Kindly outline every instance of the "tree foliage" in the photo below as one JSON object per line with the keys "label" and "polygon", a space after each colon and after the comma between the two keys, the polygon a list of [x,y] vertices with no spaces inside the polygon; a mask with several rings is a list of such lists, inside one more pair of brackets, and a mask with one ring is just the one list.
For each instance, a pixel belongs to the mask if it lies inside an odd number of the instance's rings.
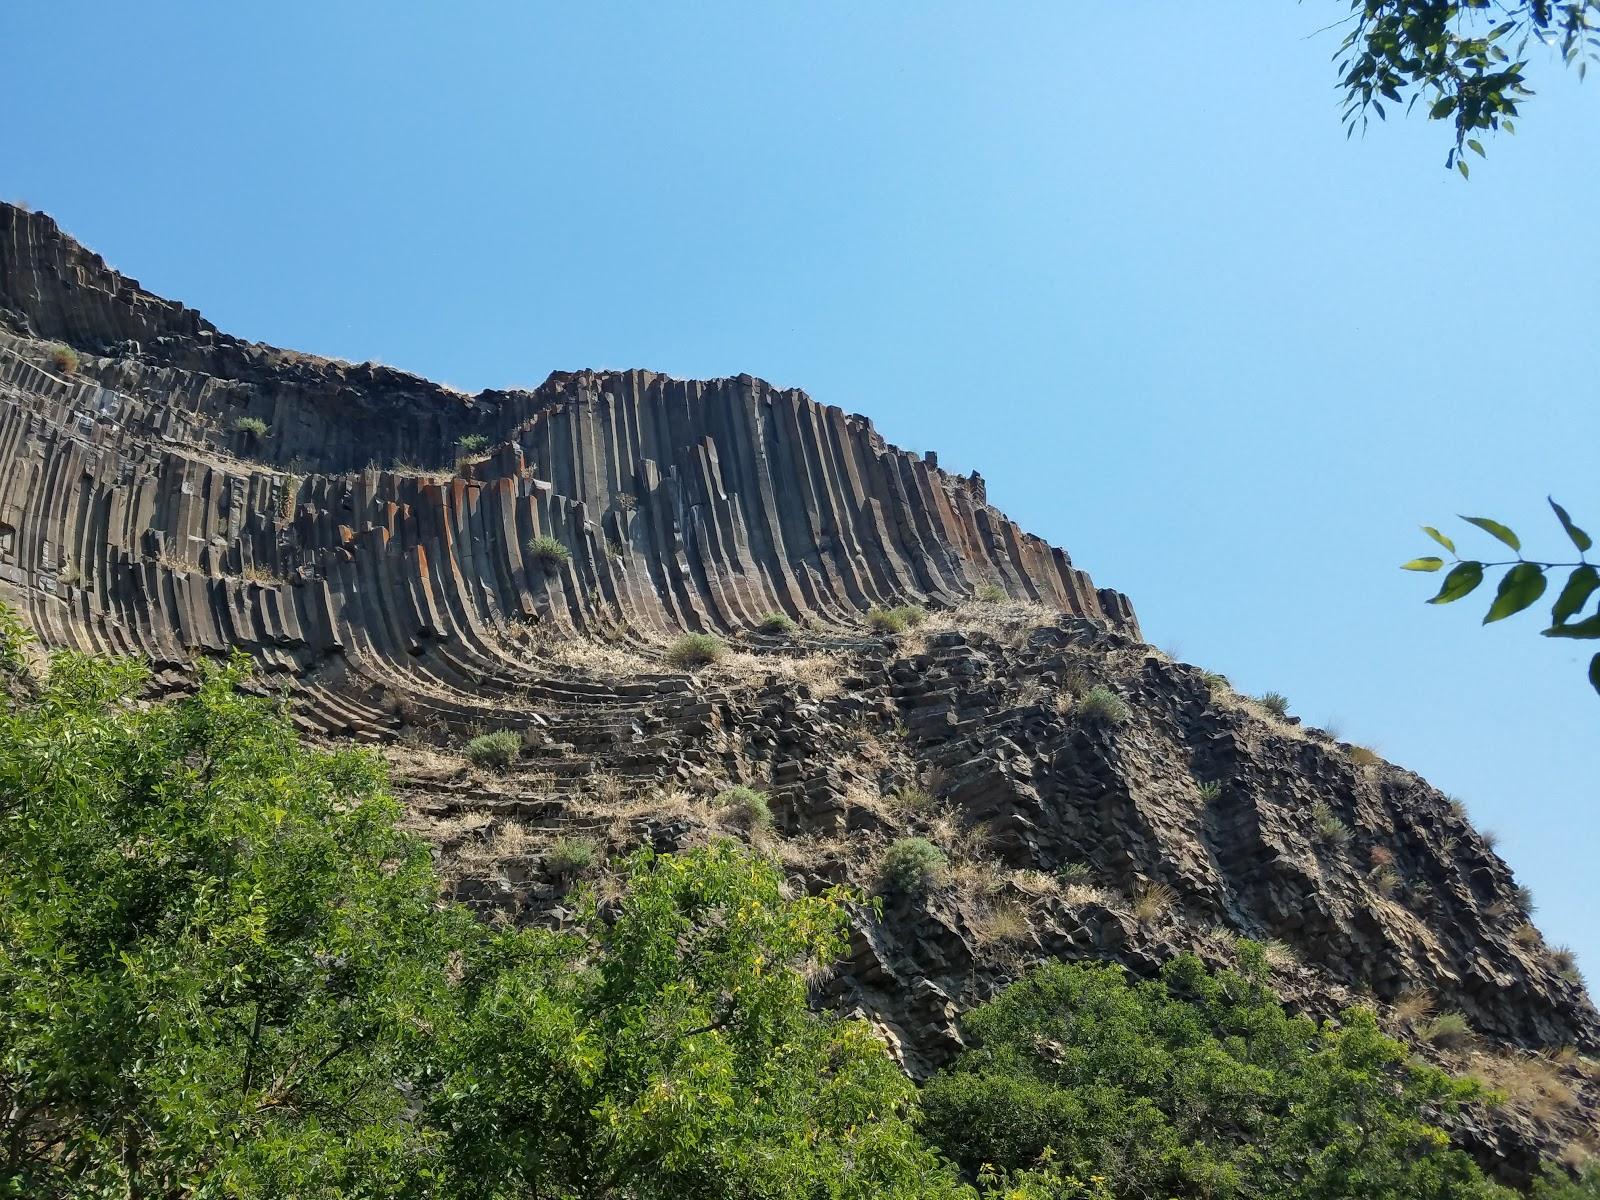
{"label": "tree foliage", "polygon": [[[1581,640],[1600,640],[1600,571],[1585,558],[1593,546],[1591,536],[1573,522],[1564,507],[1550,498],[1549,503],[1564,532],[1579,554],[1577,560],[1562,562],[1525,559],[1519,536],[1503,523],[1486,517],[1464,517],[1460,518],[1495,538],[1515,554],[1516,558],[1493,561],[1460,558],[1453,539],[1431,526],[1423,526],[1424,532],[1450,554],[1450,566],[1437,593],[1428,603],[1445,605],[1466,597],[1478,588],[1490,571],[1506,568],[1482,623],[1496,622],[1531,607],[1546,594],[1550,575],[1569,572],[1551,608],[1551,624],[1542,631],[1545,637]],[[1430,573],[1445,569],[1446,559],[1432,555],[1409,560],[1402,569]],[[1591,657],[1587,675],[1592,686],[1600,692],[1600,652]],[[1597,611],[1583,615],[1593,599]]]}
{"label": "tree foliage", "polygon": [[1390,106],[1411,111],[1420,101],[1430,119],[1451,121],[1455,139],[1444,164],[1468,176],[1467,150],[1483,156],[1482,135],[1501,130],[1511,133],[1522,102],[1533,93],[1527,74],[1531,52],[1543,50],[1577,66],[1581,76],[1600,43],[1600,0],[1351,0],[1350,28],[1338,51],[1339,84],[1345,95],[1344,118],[1349,132],[1366,127],[1371,114],[1386,120]]}
{"label": "tree foliage", "polygon": [[136,704],[146,673],[136,664],[57,654],[41,684],[24,685],[20,629],[0,608],[0,663],[17,696],[0,719],[0,1195],[43,1197],[912,1197],[968,1194],[913,1129],[915,1093],[865,1025],[814,1016],[806,1006],[809,973],[842,952],[839,897],[785,898],[778,869],[727,844],[677,857],[635,856],[621,902],[604,915],[590,902],[566,930],[494,930],[441,903],[427,848],[395,829],[396,808],[371,757],[302,748],[280,703],[246,695],[243,662],[205,670],[196,694],[172,703]]}
{"label": "tree foliage", "polygon": [[1119,1196],[1292,1197],[1322,1200],[1462,1200],[1510,1195],[1484,1179],[1467,1156],[1451,1148],[1437,1121],[1480,1094],[1476,1085],[1410,1061],[1405,1047],[1381,1034],[1370,1012],[1352,1009],[1337,1025],[1287,1015],[1268,990],[1261,950],[1245,943],[1243,973],[1209,972],[1192,955],[1175,959],[1153,980],[1134,983],[1116,966],[1053,964],[1040,968],[967,1017],[973,1047],[924,1089],[925,1127],[937,1144],[970,1171],[986,1170],[1030,1196]]}

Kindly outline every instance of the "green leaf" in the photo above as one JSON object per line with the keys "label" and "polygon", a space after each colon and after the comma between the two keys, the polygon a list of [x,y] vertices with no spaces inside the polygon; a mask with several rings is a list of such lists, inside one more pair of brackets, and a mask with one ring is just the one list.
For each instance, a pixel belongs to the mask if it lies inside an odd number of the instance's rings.
{"label": "green leaf", "polygon": [[1433,604],[1441,604],[1455,601],[1471,593],[1483,580],[1483,565],[1473,560],[1458,564],[1445,578],[1438,594],[1428,601]]}
{"label": "green leaf", "polygon": [[1585,564],[1574,570],[1552,609],[1552,621],[1554,625],[1562,625],[1583,608],[1590,596],[1600,585],[1600,572],[1593,566]]}
{"label": "green leaf", "polygon": [[1600,654],[1596,654],[1591,660],[1588,673],[1589,680],[1597,692],[1600,692]]}
{"label": "green leaf", "polygon": [[1587,552],[1593,545],[1592,540],[1588,534],[1573,524],[1563,506],[1554,501],[1552,497],[1546,497],[1570,539],[1580,552]]}
{"label": "green leaf", "polygon": [[1600,638],[1600,612],[1580,622],[1553,626],[1543,631],[1543,636],[1557,638],[1588,640]]}
{"label": "green leaf", "polygon": [[1484,619],[1483,624],[1492,623],[1524,610],[1540,598],[1546,589],[1547,583],[1542,567],[1532,563],[1518,563],[1509,569],[1501,582],[1495,599]]}
{"label": "green leaf", "polygon": [[1403,564],[1401,569],[1422,572],[1436,572],[1444,566],[1444,560],[1437,557],[1430,556],[1413,559]]}
{"label": "green leaf", "polygon": [[1484,530],[1514,550],[1520,553],[1521,547],[1520,541],[1516,534],[1504,525],[1491,519],[1482,517],[1469,517],[1463,516],[1462,519]]}
{"label": "green leaf", "polygon": [[1456,167],[1464,179],[1470,178],[1470,172],[1467,164],[1464,159],[1458,159],[1456,163]]}
{"label": "green leaf", "polygon": [[1421,527],[1425,533],[1453,554],[1457,551],[1453,540],[1439,532],[1436,528],[1426,526]]}
{"label": "green leaf", "polygon": [[1481,157],[1485,156],[1484,150],[1480,142],[1475,139],[1468,139],[1466,145],[1477,153]]}

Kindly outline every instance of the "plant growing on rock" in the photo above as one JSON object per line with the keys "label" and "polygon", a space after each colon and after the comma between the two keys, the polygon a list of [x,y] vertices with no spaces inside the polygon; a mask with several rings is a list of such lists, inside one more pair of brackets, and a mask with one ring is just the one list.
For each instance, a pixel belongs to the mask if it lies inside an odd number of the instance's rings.
{"label": "plant growing on rock", "polygon": [[948,871],[949,861],[944,851],[924,837],[909,837],[895,841],[886,850],[881,865],[881,876],[886,889],[910,895],[921,895],[939,883]]}
{"label": "plant growing on rock", "polygon": [[1006,592],[996,584],[988,583],[981,586],[976,593],[976,599],[984,603],[993,604],[1003,603],[1007,597]]}
{"label": "plant growing on rock", "polygon": [[1071,711],[1081,720],[1103,726],[1114,727],[1126,724],[1131,718],[1131,710],[1125,701],[1108,687],[1098,685],[1088,689],[1076,702]]}
{"label": "plant growing on rock", "polygon": [[1133,899],[1130,910],[1135,919],[1142,923],[1150,923],[1159,919],[1167,913],[1177,901],[1177,892],[1169,885],[1163,882],[1154,882],[1140,888]]}
{"label": "plant growing on rock", "polygon": [[1257,704],[1273,716],[1283,718],[1287,716],[1289,707],[1289,699],[1281,693],[1273,691],[1269,691],[1256,698]]}
{"label": "plant growing on rock", "polygon": [[738,785],[722,792],[716,798],[716,805],[731,816],[740,826],[751,830],[769,828],[774,820],[766,793],[742,785]]}
{"label": "plant growing on rock", "polygon": [[758,631],[771,635],[786,635],[792,633],[796,627],[795,622],[785,614],[778,612],[771,612],[762,616],[757,625]]}
{"label": "plant growing on rock", "polygon": [[677,639],[668,649],[666,655],[667,663],[680,670],[692,670],[718,661],[725,656],[727,648],[725,643],[714,635],[703,633],[692,633]]}
{"label": "plant growing on rock", "polygon": [[479,735],[470,740],[465,751],[473,764],[483,768],[503,771],[509,768],[521,752],[521,739],[514,731],[502,730]]}
{"label": "plant growing on rock", "polygon": [[547,569],[553,569],[571,561],[571,552],[560,540],[550,535],[546,534],[534,537],[525,545],[528,555]]}
{"label": "plant growing on rock", "polygon": [[241,416],[234,419],[233,427],[236,432],[254,440],[258,440],[266,436],[269,428],[266,422],[259,418],[251,416]]}
{"label": "plant growing on rock", "polygon": [[869,628],[878,633],[902,633],[908,626],[903,612],[899,609],[874,608],[867,613],[866,620]]}
{"label": "plant growing on rock", "polygon": [[1326,845],[1333,846],[1345,846],[1350,841],[1351,833],[1349,828],[1325,801],[1318,801],[1313,804],[1311,812],[1313,823],[1318,839]]}
{"label": "plant growing on rock", "polygon": [[1375,766],[1381,763],[1382,759],[1376,752],[1369,747],[1358,744],[1351,744],[1346,751],[1348,757],[1353,764],[1363,769]]}
{"label": "plant growing on rock", "polygon": [[489,443],[486,435],[474,433],[465,435],[457,439],[456,445],[459,452],[463,455],[477,455],[486,449]]}
{"label": "plant growing on rock", "polygon": [[557,876],[566,877],[581,874],[594,866],[598,858],[596,843],[588,838],[562,837],[553,842],[544,859],[546,868]]}
{"label": "plant growing on rock", "polygon": [[79,356],[74,349],[63,344],[56,344],[49,349],[48,361],[52,370],[59,375],[72,375],[78,371],[80,364]]}
{"label": "plant growing on rock", "polygon": [[1462,1047],[1472,1040],[1473,1032],[1464,1015],[1458,1012],[1446,1012],[1433,1019],[1422,1031],[1422,1037],[1429,1043],[1444,1049],[1454,1049]]}

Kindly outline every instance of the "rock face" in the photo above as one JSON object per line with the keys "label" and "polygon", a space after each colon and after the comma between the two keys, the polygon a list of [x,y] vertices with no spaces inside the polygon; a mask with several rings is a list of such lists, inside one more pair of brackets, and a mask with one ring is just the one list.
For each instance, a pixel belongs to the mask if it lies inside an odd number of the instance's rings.
{"label": "rock face", "polygon": [[[1281,994],[1319,1016],[1364,1000],[1421,1041],[1425,1007],[1462,1012],[1496,1062],[1567,1047],[1600,1051],[1600,1023],[1577,975],[1540,940],[1509,870],[1457,807],[1418,777],[1238,698],[1221,681],[1142,646],[1131,605],[987,504],[983,483],[886,444],[867,421],[749,377],[692,383],[641,371],[557,373],[536,390],[465,395],[385,367],[329,362],[238,340],[118,274],[40,215],[0,205],[0,595],[22,610],[46,646],[148,656],[159,688],[187,687],[197,658],[243,649],[260,663],[264,685],[290,689],[307,733],[374,743],[390,758],[397,786],[463,900],[530,920],[558,920],[571,880],[542,866],[553,836],[590,836],[613,860],[641,841],[669,849],[731,831],[768,845],[801,889],[843,884],[884,895],[881,916],[860,905],[852,956],[818,999],[875,1020],[913,1073],[927,1072],[959,1046],[959,1013],[1044,956],[1113,957],[1145,972],[1184,948],[1228,962],[1240,936],[1268,942]],[[1514,1105],[1461,1134],[1508,1178],[1523,1177],[1554,1140],[1593,1135],[1593,1085],[1573,1075],[1557,1108]],[[881,885],[884,854],[904,836],[927,836],[950,855],[950,867],[911,892]],[[474,731],[516,729],[525,752],[509,773],[479,773],[459,753]],[[735,653],[693,675],[667,666],[670,640],[686,631],[721,633]],[[715,796],[737,782],[769,793],[775,827],[741,830]],[[905,605],[928,612],[926,623],[904,634],[871,634],[868,610]],[[76,350],[75,372],[52,364],[53,343]],[[797,628],[761,633],[762,618],[776,612]]]}

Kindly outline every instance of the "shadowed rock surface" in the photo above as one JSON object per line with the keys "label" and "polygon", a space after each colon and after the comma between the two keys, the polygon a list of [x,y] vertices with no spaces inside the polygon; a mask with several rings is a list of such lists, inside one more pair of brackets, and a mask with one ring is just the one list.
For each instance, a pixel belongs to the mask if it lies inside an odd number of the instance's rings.
{"label": "shadowed rock surface", "polygon": [[[1594,1073],[1561,1049],[1600,1051],[1600,1023],[1580,980],[1535,931],[1510,871],[1452,802],[1414,775],[1257,707],[1216,679],[1143,646],[1131,605],[987,504],[982,483],[886,444],[867,421],[747,376],[697,383],[641,371],[556,373],[536,390],[463,394],[386,367],[332,362],[237,340],[115,272],[43,216],[0,204],[0,595],[21,609],[46,646],[148,656],[161,689],[187,688],[197,659],[243,649],[260,663],[262,686],[289,689],[308,734],[373,743],[387,756],[415,828],[432,838],[458,897],[527,921],[559,920],[574,880],[545,862],[555,837],[586,837],[611,862],[642,842],[669,849],[731,832],[768,846],[802,889],[844,883],[883,897],[882,917],[859,905],[851,960],[819,988],[819,1001],[873,1018],[912,1073],[926,1073],[959,1047],[959,1015],[1040,957],[1111,957],[1145,973],[1185,948],[1227,963],[1239,935],[1269,942],[1281,995],[1318,1016],[1359,1001],[1376,1005],[1397,1033],[1427,1044],[1427,1009],[1462,1013],[1478,1036],[1472,1047],[1432,1049],[1486,1074],[1516,1066],[1540,1080],[1459,1132],[1505,1178],[1526,1178],[1536,1155],[1594,1135]],[[939,844],[950,863],[912,894],[881,885],[884,854],[909,835]],[[508,772],[479,771],[460,753],[474,732],[516,730],[524,749]],[[666,650],[685,631],[721,634],[733,653],[695,674],[670,668]],[[716,802],[736,782],[769,794],[771,829]],[[872,634],[868,610],[905,605],[927,610],[926,623],[901,634]],[[1126,704],[1126,717],[1082,703],[1099,688]],[[71,373],[51,363],[57,342],[77,351]],[[769,613],[796,621],[792,631],[760,632]]]}

